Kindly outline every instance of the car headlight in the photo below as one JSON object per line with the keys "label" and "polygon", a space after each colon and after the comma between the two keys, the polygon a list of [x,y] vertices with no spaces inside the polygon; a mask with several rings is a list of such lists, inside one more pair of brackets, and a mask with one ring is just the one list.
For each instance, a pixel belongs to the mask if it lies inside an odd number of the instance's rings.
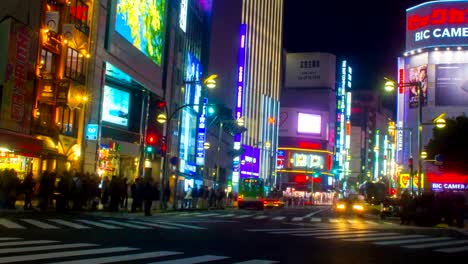
{"label": "car headlight", "polygon": [[356,204],[354,206],[353,204],[353,209],[359,211],[363,211],[364,209],[364,207],[362,205]]}
{"label": "car headlight", "polygon": [[339,209],[341,209],[342,210],[346,208],[345,204],[337,204],[336,208]]}

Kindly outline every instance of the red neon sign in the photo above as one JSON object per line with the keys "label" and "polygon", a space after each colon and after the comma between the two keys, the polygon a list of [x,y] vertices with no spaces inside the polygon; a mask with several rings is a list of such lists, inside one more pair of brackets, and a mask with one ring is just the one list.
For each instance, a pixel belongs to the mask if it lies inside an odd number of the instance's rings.
{"label": "red neon sign", "polygon": [[450,8],[439,8],[431,10],[430,14],[426,15],[422,15],[416,14],[409,16],[407,22],[407,27],[408,31],[411,31],[431,25],[436,26],[447,24],[452,25],[463,24],[468,22],[467,13],[468,15],[468,10],[464,9]]}
{"label": "red neon sign", "polygon": [[403,69],[399,69],[399,94],[403,94],[404,92],[404,85],[403,87],[404,79],[404,69],[402,68]]}
{"label": "red neon sign", "polygon": [[321,144],[319,143],[312,142],[300,141],[298,144],[299,148],[310,149],[321,149]]}
{"label": "red neon sign", "polygon": [[468,175],[462,175],[455,173],[445,173],[439,174],[431,173],[427,173],[427,179],[429,182],[446,183],[459,183],[468,184]]}

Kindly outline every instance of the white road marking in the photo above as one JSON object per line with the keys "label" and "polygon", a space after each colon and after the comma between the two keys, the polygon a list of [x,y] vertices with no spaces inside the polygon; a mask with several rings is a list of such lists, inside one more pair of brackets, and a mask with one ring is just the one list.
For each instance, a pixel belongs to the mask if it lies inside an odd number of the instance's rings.
{"label": "white road marking", "polygon": [[260,215],[260,216],[253,217],[253,219],[257,219],[256,220],[268,218],[269,216],[264,215]]}
{"label": "white road marking", "polygon": [[292,236],[329,236],[341,234],[339,235],[354,234],[372,233],[377,231],[338,231],[336,232],[316,232],[304,234],[295,234]]}
{"label": "white road marking", "polygon": [[317,228],[313,227],[315,228],[284,228],[266,229],[248,229],[245,231],[256,232],[261,232],[278,231],[306,231],[317,230]]}
{"label": "white road marking", "polygon": [[320,218],[313,217],[309,220],[312,222],[322,222],[322,219]]}
{"label": "white road marking", "polygon": [[89,220],[79,219],[75,221],[78,221],[87,224],[103,228],[108,229],[121,229],[122,227],[115,226],[106,224],[99,222]]}
{"label": "white road marking", "polygon": [[428,242],[442,240],[448,240],[452,238],[448,237],[439,237],[435,238],[431,237],[433,238],[421,238],[405,239],[389,241],[378,242],[374,242],[373,244],[380,245],[393,245],[406,244],[410,244],[422,242]]}
{"label": "white road marking", "polygon": [[78,229],[88,229],[91,227],[85,226],[71,222],[60,219],[46,219],[49,221],[62,225]]}
{"label": "white road marking", "polygon": [[178,227],[165,225],[152,222],[136,221],[128,221],[130,222],[139,225],[145,225],[149,226],[156,227],[164,229],[181,229]]}
{"label": "white road marking", "polygon": [[294,217],[293,216],[292,221],[303,221],[303,217]]}
{"label": "white road marking", "polygon": [[362,237],[373,237],[386,236],[390,236],[397,235],[397,233],[356,233],[352,234],[347,234],[331,236],[320,236],[315,238],[322,239],[339,239],[343,238]]}
{"label": "white road marking", "polygon": [[150,227],[127,223],[114,220],[101,220],[101,221],[106,223],[118,225],[131,228],[138,229],[151,229]]}
{"label": "white road marking", "polygon": [[31,219],[21,219],[21,220],[30,224],[38,227],[44,229],[60,229],[56,226],[54,226],[37,220]]}
{"label": "white road marking", "polygon": [[374,241],[385,240],[389,240],[406,239],[419,238],[426,237],[423,235],[397,235],[399,236],[381,237],[362,238],[344,239],[342,240],[346,241],[355,242]]}
{"label": "white road marking", "polygon": [[303,233],[309,233],[314,232],[312,233],[326,232],[335,231],[339,231],[338,229],[334,230],[333,230],[329,228],[312,228],[314,229],[298,230],[292,229],[288,231],[284,231],[268,232],[270,234],[286,234]]}
{"label": "white road marking", "polygon": [[302,217],[305,218],[311,217],[319,213],[328,209],[329,208],[323,208],[325,209],[320,209],[316,211],[310,213]]}
{"label": "white road marking", "polygon": [[18,224],[9,220],[4,218],[0,218],[0,225],[1,225],[7,228],[18,229],[25,229],[25,227]]}
{"label": "white road marking", "polygon": [[464,244],[468,243],[468,240],[455,240],[457,241],[452,241],[436,243],[428,243],[424,244],[414,245],[402,246],[405,248],[417,249],[422,248],[438,247],[455,245]]}
{"label": "white road marking", "polygon": [[447,248],[439,249],[434,251],[440,252],[447,253],[453,253],[465,251],[468,251],[468,246],[463,246],[463,247]]}
{"label": "white road marking", "polygon": [[0,241],[6,241],[17,240],[21,240],[21,238],[6,237],[0,237]]}
{"label": "white road marking", "polygon": [[279,261],[264,260],[260,260],[254,259],[255,260],[251,260],[240,262],[233,263],[236,264],[268,264],[279,263]]}
{"label": "white road marking", "polygon": [[149,252],[145,253],[133,254],[117,256],[102,257],[98,258],[84,259],[72,261],[67,261],[51,263],[49,264],[101,264],[118,262],[138,260],[140,259],[155,258],[160,257],[171,256],[180,254],[184,254],[182,252],[162,251],[158,251],[156,252]]}
{"label": "white road marking", "polygon": [[287,217],[282,216],[278,216],[271,219],[275,221],[280,221],[286,218]]}
{"label": "white road marking", "polygon": [[252,216],[254,215],[240,215],[233,218],[240,218],[238,219],[243,218],[247,218]]}
{"label": "white road marking", "polygon": [[202,217],[215,216],[220,215],[217,213],[207,213],[209,214],[204,214],[198,215],[198,217]]}
{"label": "white road marking", "polygon": [[194,257],[179,259],[171,260],[156,262],[148,263],[151,264],[191,264],[207,262],[211,261],[215,261],[229,258],[230,257],[220,256],[208,255],[205,255],[201,256]]}
{"label": "white road marking", "polygon": [[37,246],[24,247],[14,248],[10,248],[0,249],[0,254],[11,253],[20,253],[36,251],[56,250],[59,249],[67,249],[85,247],[97,246],[96,244],[80,243],[75,243],[73,244],[61,244],[57,245]]}
{"label": "white road marking", "polygon": [[202,227],[201,227],[193,225],[187,225],[178,223],[174,223],[162,222],[159,221],[155,222],[155,223],[167,225],[172,226],[182,227],[191,229],[200,230],[204,230],[208,228]]}
{"label": "white road marking", "polygon": [[223,215],[215,216],[221,218],[225,218],[235,216],[235,214],[227,214]]}
{"label": "white road marking", "polygon": [[13,246],[31,245],[40,244],[46,244],[55,243],[59,241],[47,240],[31,240],[29,241],[22,241],[6,242],[2,242],[0,243],[0,247]]}
{"label": "white road marking", "polygon": [[48,259],[79,256],[99,254],[113,253],[120,252],[137,250],[136,248],[122,247],[114,247],[112,248],[82,250],[71,251],[53,252],[39,254],[25,255],[12,256],[4,257],[0,257],[0,263],[10,263],[26,261],[34,261]]}

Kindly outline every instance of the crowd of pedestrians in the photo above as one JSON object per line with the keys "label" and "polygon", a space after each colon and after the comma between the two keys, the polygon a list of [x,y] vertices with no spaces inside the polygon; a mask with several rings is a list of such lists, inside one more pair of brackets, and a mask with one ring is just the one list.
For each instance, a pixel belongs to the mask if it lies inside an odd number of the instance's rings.
{"label": "crowd of pedestrians", "polygon": [[414,222],[416,225],[427,226],[431,226],[443,223],[452,226],[463,227],[465,214],[466,213],[465,196],[463,192],[453,192],[445,191],[437,193],[431,192],[423,192],[420,196],[412,195],[407,190],[402,193],[400,203],[400,212],[401,224],[409,224]]}
{"label": "crowd of pedestrians", "polygon": [[180,194],[179,199],[181,203],[181,208],[188,209],[206,209],[215,208],[220,209],[232,206],[234,201],[237,199],[232,192],[226,192],[223,188],[219,187],[209,187],[205,185],[198,187],[196,184],[194,187],[190,186]]}

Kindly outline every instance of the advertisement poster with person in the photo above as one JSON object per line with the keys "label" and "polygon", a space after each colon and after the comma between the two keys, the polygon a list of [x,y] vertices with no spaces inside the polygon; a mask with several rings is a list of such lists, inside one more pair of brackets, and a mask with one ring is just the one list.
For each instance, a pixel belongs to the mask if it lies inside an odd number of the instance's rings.
{"label": "advertisement poster with person", "polygon": [[[409,82],[413,83],[420,82],[421,86],[422,98],[422,106],[426,106],[427,104],[427,88],[428,84],[427,75],[427,65],[423,65],[418,67],[410,68],[409,71]],[[418,93],[418,89],[417,85],[414,85],[409,87],[409,107],[412,108],[417,108],[418,106],[419,100]]]}

